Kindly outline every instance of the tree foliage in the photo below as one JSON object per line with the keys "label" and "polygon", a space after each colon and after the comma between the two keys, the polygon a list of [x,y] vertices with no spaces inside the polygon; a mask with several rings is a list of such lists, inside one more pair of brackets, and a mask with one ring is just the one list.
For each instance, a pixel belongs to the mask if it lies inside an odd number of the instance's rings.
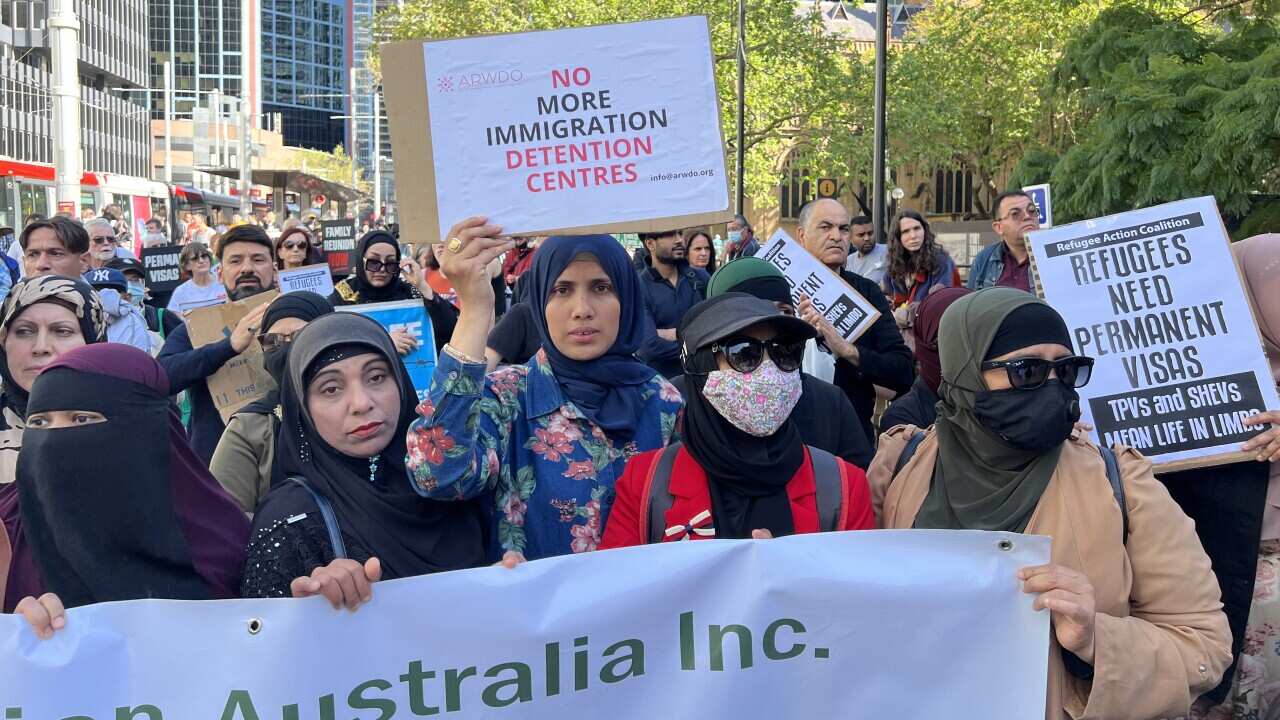
{"label": "tree foliage", "polygon": [[[288,156],[287,169],[302,171],[315,175],[329,181],[350,186],[354,161],[340,145],[328,152],[305,148],[294,148]],[[371,192],[371,185],[357,167],[356,173],[358,189],[362,192]]]}
{"label": "tree foliage", "polygon": [[1240,216],[1249,210],[1251,193],[1276,191],[1280,164],[1280,31],[1274,14],[1251,17],[1233,14],[1227,27],[1198,15],[1120,6],[1101,13],[1094,24],[1069,45],[1053,76],[1053,91],[1078,100],[1082,109],[1070,136],[1061,138],[1051,177],[1055,187],[1055,215],[1068,219],[1091,217],[1193,196],[1215,195],[1226,215]]}

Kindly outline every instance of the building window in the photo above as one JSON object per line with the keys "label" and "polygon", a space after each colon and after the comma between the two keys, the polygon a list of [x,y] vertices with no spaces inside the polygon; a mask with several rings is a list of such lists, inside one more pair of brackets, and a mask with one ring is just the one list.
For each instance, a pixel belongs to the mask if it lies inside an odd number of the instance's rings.
{"label": "building window", "polygon": [[937,169],[935,173],[935,182],[932,212],[936,214],[947,214],[962,215],[972,213],[974,205],[974,190],[973,175],[971,171]]}
{"label": "building window", "polygon": [[807,154],[794,149],[789,156],[783,169],[780,187],[780,218],[791,220],[798,219],[800,212],[804,205],[815,197],[815,189],[810,179],[812,175],[810,169]]}

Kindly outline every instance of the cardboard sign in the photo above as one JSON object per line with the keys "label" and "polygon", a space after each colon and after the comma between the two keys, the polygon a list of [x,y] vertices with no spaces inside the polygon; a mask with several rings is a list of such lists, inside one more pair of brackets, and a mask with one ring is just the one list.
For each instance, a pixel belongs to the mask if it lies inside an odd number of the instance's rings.
{"label": "cardboard sign", "polygon": [[306,266],[289,270],[281,270],[278,274],[278,283],[281,293],[285,294],[296,291],[311,291],[327,298],[333,293],[334,285],[330,268],[327,264]]}
{"label": "cardboard sign", "polygon": [[880,315],[879,310],[838,275],[815,258],[780,228],[756,254],[782,271],[790,285],[793,301],[798,305],[801,294],[808,296],[815,307],[847,341],[854,342],[871,327]]}
{"label": "cardboard sign", "polygon": [[1050,228],[1053,224],[1053,219],[1051,201],[1051,191],[1049,183],[1024,187],[1022,189],[1032,200],[1038,208],[1038,220],[1041,228]]}
{"label": "cardboard sign", "polygon": [[726,222],[731,216],[722,134],[707,19],[696,16],[633,23],[425,42],[403,42],[383,46],[383,75],[400,196],[415,199],[401,204],[402,226],[421,229],[429,242],[440,241],[454,223],[473,215],[485,215],[508,234],[544,235],[595,232],[643,232]]}
{"label": "cardboard sign", "polygon": [[339,306],[334,310],[365,315],[377,321],[390,333],[400,330],[408,331],[419,343],[418,350],[401,357],[420,401],[426,398],[435,368],[436,362],[435,337],[431,320],[421,299],[389,302]]}
{"label": "cardboard sign", "polygon": [[1104,446],[1120,443],[1139,449],[1164,471],[1232,462],[1251,457],[1238,451],[1240,444],[1266,429],[1244,427],[1240,421],[1260,411],[1280,407],[1275,385],[1214,198],[1200,197],[1031,233],[1028,238],[1040,289],[1067,322],[1077,354],[1096,358],[1091,382],[1081,390],[1083,420],[1096,426],[1095,437]]}
{"label": "cardboard sign", "polygon": [[[238,410],[251,402],[264,396],[277,386],[263,366],[261,347],[255,337],[247,350],[229,361],[207,379],[207,386],[224,423]],[[280,294],[276,290],[270,290],[240,301],[221,304],[214,307],[200,308],[189,312],[186,319],[193,347],[199,347],[228,338],[237,323],[257,306],[271,302]]]}
{"label": "cardboard sign", "polygon": [[321,227],[322,246],[329,266],[333,274],[343,276],[351,274],[358,259],[354,257],[356,245],[356,231],[352,220],[327,220],[320,223]]}
{"label": "cardboard sign", "polygon": [[142,250],[141,259],[146,275],[146,283],[148,290],[154,293],[170,292],[182,283],[180,262],[181,246],[172,245],[151,248]]}

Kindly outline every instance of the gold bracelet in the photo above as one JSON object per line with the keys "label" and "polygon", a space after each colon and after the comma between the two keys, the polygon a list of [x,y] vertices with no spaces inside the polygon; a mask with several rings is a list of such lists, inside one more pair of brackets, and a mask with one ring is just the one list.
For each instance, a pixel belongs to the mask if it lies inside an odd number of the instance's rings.
{"label": "gold bracelet", "polygon": [[474,364],[487,365],[486,359],[477,359],[467,355],[458,350],[448,343],[443,347],[443,351],[458,361],[464,364]]}

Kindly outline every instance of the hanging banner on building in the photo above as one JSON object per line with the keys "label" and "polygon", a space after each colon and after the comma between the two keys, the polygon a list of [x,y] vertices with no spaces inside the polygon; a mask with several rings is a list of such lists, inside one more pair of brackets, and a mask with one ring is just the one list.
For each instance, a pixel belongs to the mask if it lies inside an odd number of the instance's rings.
{"label": "hanging banner on building", "polygon": [[1212,197],[1200,197],[1035,232],[1028,237],[1038,281],[1046,300],[1065,317],[1078,354],[1096,358],[1091,382],[1080,390],[1084,420],[1095,425],[1095,437],[1105,446],[1121,443],[1139,449],[1163,471],[1238,461],[1252,456],[1239,452],[1239,445],[1266,428],[1244,426],[1241,421],[1257,412],[1280,407],[1275,386],[1256,325],[1229,248],[1229,240]]}
{"label": "hanging banner on building", "polygon": [[[247,350],[234,357],[207,379],[208,390],[224,423],[238,410],[253,401],[265,396],[268,392],[276,388],[276,384],[264,366],[261,346],[255,336]],[[259,305],[271,302],[279,295],[278,291],[270,290],[239,301],[222,303],[214,307],[200,308],[189,312],[186,319],[193,347],[198,347],[230,337],[235,326],[242,318]]]}
{"label": "hanging banner on building", "polygon": [[334,285],[330,267],[326,265],[313,265],[287,270],[280,270],[278,274],[280,290],[282,294],[302,290],[314,292],[327,298],[334,292]]}
{"label": "hanging banner on building", "polygon": [[513,569],[490,567],[377,583],[371,601],[353,613],[333,610],[324,598],[187,602],[155,600],[109,603],[71,609],[64,628],[49,640],[37,640],[21,616],[0,615],[0,693],[10,720],[197,720],[479,718],[648,720],[652,718],[893,718],[900,720],[1044,717],[1050,613],[1036,612],[1014,578],[1018,568],[1048,562],[1050,541],[1043,537],[959,531],[876,531],[798,535],[775,540],[672,543],[537,560]]}
{"label": "hanging banner on building", "polygon": [[624,24],[388,45],[382,49],[384,82],[398,185],[404,198],[411,188],[415,202],[400,204],[403,226],[419,228],[429,242],[441,240],[456,221],[482,214],[512,235],[666,230],[728,221],[730,204],[707,18],[693,16]]}
{"label": "hanging banner on building", "polygon": [[163,293],[170,292],[182,283],[180,261],[180,257],[183,247],[176,245],[167,245],[158,247],[143,249],[140,256],[146,275],[146,284],[149,291],[153,293]]}
{"label": "hanging banner on building", "polygon": [[400,301],[338,306],[334,310],[365,315],[379,322],[389,333],[408,332],[418,343],[417,351],[401,356],[420,401],[425,399],[429,390],[436,363],[435,339],[431,319],[421,299]]}
{"label": "hanging banner on building", "polygon": [[806,250],[780,228],[755,255],[769,262],[783,272],[790,286],[793,300],[798,306],[801,295],[808,296],[815,307],[847,341],[854,342],[871,327],[880,315],[879,310],[869,301]]}
{"label": "hanging banner on building", "polygon": [[333,274],[340,276],[345,276],[351,274],[358,260],[355,256],[356,240],[356,232],[353,220],[326,220],[320,222],[321,230],[322,246],[325,253],[325,257]]}

